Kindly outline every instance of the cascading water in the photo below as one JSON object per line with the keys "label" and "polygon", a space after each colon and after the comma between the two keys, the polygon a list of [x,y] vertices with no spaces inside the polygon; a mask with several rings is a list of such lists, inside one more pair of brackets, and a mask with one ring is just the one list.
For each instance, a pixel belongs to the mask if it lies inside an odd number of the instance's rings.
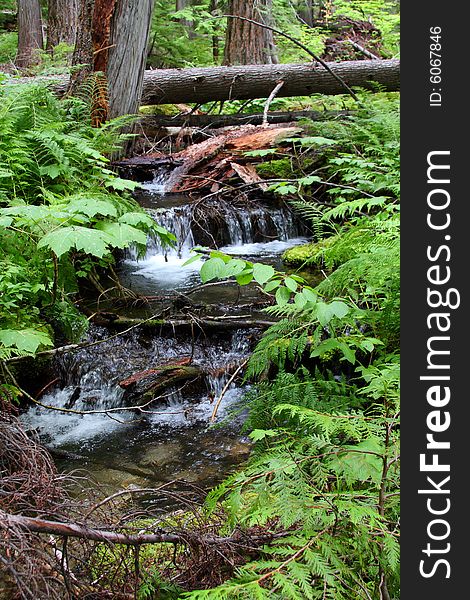
{"label": "cascading water", "polygon": [[[222,203],[211,213],[206,214],[198,207],[198,203],[185,198],[163,197],[153,192],[156,185],[157,178],[152,182],[143,185],[147,210],[154,220],[177,237],[177,242],[175,248],[164,248],[157,236],[150,240],[145,256],[139,257],[135,251],[129,251],[125,267],[126,275],[132,274],[137,280],[143,278],[151,280],[156,289],[188,288],[197,283],[202,261],[197,261],[185,266],[185,263],[191,256],[191,250],[197,246],[207,246],[220,249],[226,253],[250,258],[261,257],[269,262],[277,259],[283,251],[292,246],[306,241],[305,232],[292,212],[286,206],[272,207],[265,205],[262,201],[242,207],[233,206],[227,203]],[[135,279],[133,283],[126,279],[131,288],[136,286]]]}
{"label": "cascading water", "polygon": [[[139,328],[109,340],[108,328],[92,326],[88,333],[89,341],[102,343],[55,358],[61,383],[40,398],[43,405],[70,411],[64,412],[34,406],[21,416],[28,429],[36,430],[48,447],[75,455],[62,465],[67,469],[84,467],[99,481],[110,485],[111,489],[131,484],[146,486],[178,478],[210,485],[220,481],[229,468],[247,455],[247,440],[240,435],[240,423],[234,421],[222,429],[208,429],[216,400],[224,393],[217,415],[221,419],[242,395],[243,390],[234,383],[228,385],[231,375],[249,355],[252,335],[247,329],[222,334],[205,331],[196,322],[192,333],[181,331],[164,335]],[[241,208],[222,202],[213,213],[205,214],[198,202],[179,196],[162,195],[169,171],[162,171],[143,187],[141,203],[157,223],[176,235],[178,244],[173,248],[163,247],[158,236],[150,240],[144,257],[129,249],[119,269],[124,285],[143,295],[171,297],[175,290],[199,289],[201,260],[183,267],[195,246],[209,246],[236,255],[277,265],[282,251],[304,239],[304,233],[290,211],[284,207],[271,207],[260,201]],[[125,393],[119,383],[131,375],[186,358],[203,373],[197,386],[166,387],[157,401],[140,410],[127,410]],[[204,307],[224,307],[233,315],[240,291],[235,284],[197,290],[191,297]]]}

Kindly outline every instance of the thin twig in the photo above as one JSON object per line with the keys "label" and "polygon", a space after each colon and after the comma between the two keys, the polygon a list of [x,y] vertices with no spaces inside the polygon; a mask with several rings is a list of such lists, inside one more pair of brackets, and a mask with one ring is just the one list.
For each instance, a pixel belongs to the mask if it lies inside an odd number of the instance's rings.
{"label": "thin twig", "polygon": [[285,32],[251,19],[237,15],[229,15],[224,15],[212,17],[210,18],[212,19],[231,18],[238,19],[248,22],[269,30],[288,39],[309,54],[312,58],[323,66],[347,91],[356,102],[358,98],[354,92],[341,77],[336,74],[329,66],[326,62],[314,53],[306,46]]}
{"label": "thin twig", "polygon": [[234,380],[238,374],[247,364],[249,359],[244,360],[234,372],[225,385],[220,394],[215,404],[211,417],[211,422],[215,421],[220,404],[231,384]]}

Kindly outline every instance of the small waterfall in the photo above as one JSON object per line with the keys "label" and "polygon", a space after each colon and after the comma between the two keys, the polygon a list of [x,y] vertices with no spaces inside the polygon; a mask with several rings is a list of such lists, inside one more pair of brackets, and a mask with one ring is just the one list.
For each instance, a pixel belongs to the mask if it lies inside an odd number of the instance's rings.
{"label": "small waterfall", "polygon": [[153,180],[146,182],[141,185],[142,189],[148,192],[156,194],[165,194],[167,187],[169,177],[169,173],[167,169],[153,170]]}
{"label": "small waterfall", "polygon": [[[202,421],[208,424],[212,409],[213,398],[219,395],[236,366],[249,354],[249,345],[245,331],[237,331],[226,339],[218,338],[194,342],[186,336],[176,337],[147,336],[133,332],[88,348],[67,354],[57,359],[57,370],[61,376],[61,386],[49,392],[40,399],[42,404],[59,409],[67,409],[72,412],[63,412],[34,406],[22,415],[22,421],[27,428],[38,431],[44,441],[51,447],[87,442],[123,428],[135,426],[136,420],[146,420],[154,426],[183,427]],[[117,384],[132,374],[178,359],[184,356],[192,356],[192,362],[206,373],[200,387],[189,392],[184,388],[168,388],[144,415],[123,409],[124,390]],[[109,334],[105,328],[93,326],[87,336],[90,342],[104,340]],[[232,385],[224,398],[220,413],[242,393]],[[106,414],[99,411],[111,411]]]}

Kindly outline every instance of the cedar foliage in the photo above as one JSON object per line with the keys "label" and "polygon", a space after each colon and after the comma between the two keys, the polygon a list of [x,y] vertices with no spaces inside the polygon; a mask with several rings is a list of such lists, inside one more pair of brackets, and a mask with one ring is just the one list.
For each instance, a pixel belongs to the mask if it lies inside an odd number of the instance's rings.
{"label": "cedar foliage", "polygon": [[[244,283],[250,270],[265,290],[276,289],[276,304],[266,310],[282,318],[266,332],[256,348],[248,366],[246,378],[256,382],[241,406],[250,410],[246,427],[256,444],[252,459],[242,471],[234,474],[210,493],[205,504],[209,513],[221,504],[228,513],[227,528],[256,526],[288,533],[236,570],[232,578],[214,589],[189,592],[182,597],[194,599],[344,599],[399,598],[399,473],[398,236],[398,111],[393,99],[374,101],[364,98],[364,109],[348,124],[336,127],[343,153],[331,153],[325,169],[338,185],[330,190],[333,208],[316,205],[310,216],[330,221],[336,208],[334,228],[313,246],[311,264],[327,264],[331,272],[314,290],[297,276],[264,272],[257,264],[245,263],[245,270],[236,276]],[[215,253],[206,264],[205,277],[226,277],[235,266]],[[315,197],[311,187],[305,186],[303,213],[308,214]],[[346,182],[355,189],[343,193]]]}

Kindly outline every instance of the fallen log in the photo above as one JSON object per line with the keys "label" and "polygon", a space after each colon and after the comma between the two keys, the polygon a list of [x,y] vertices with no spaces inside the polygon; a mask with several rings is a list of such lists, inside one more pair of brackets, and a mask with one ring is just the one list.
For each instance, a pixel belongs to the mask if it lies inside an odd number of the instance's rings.
{"label": "fallen log", "polygon": [[200,367],[190,365],[188,359],[184,359],[179,361],[175,361],[171,364],[163,365],[137,373],[119,383],[119,386],[125,390],[123,399],[126,404],[133,403],[137,400],[147,402],[151,401],[165,390],[172,387],[185,382],[193,382],[201,378],[204,374]]}
{"label": "fallen log", "polygon": [[214,317],[206,316],[201,319],[192,318],[162,319],[152,319],[148,320],[135,318],[129,318],[121,317],[107,324],[108,329],[115,328],[117,329],[133,327],[141,327],[144,329],[153,331],[183,329],[206,329],[217,330],[242,329],[252,328],[257,329],[264,329],[276,323],[276,321],[263,320],[249,315],[238,315]]}
{"label": "fallen log", "polygon": [[[141,104],[145,105],[185,103],[203,103],[211,101],[243,100],[268,97],[281,79],[284,83],[277,97],[307,96],[313,94],[345,94],[345,87],[319,64],[312,62],[299,64],[261,65],[249,65],[226,67],[212,67],[146,70],[144,76],[144,86]],[[375,92],[378,84],[386,91],[398,91],[400,87],[400,61],[396,59],[388,60],[367,60],[336,62],[328,63],[329,68],[351,87],[361,87]],[[42,82],[50,86],[54,93],[61,96],[67,92],[69,76],[45,76],[47,77],[23,78],[9,81],[7,85]]]}
{"label": "fallen log", "polygon": [[[263,121],[263,113],[247,114],[232,114],[228,115],[208,114],[194,114],[190,113],[171,116],[155,114],[143,116],[140,121],[140,125],[143,131],[150,137],[155,137],[159,130],[163,128],[182,127],[186,127],[198,129],[219,129],[223,127],[246,125],[246,124],[257,125],[261,125]],[[322,121],[335,118],[339,118],[349,115],[350,111],[317,111],[306,110],[302,111],[278,111],[270,112],[268,120],[269,124],[279,124],[292,123],[304,119],[309,119],[315,121]]]}

